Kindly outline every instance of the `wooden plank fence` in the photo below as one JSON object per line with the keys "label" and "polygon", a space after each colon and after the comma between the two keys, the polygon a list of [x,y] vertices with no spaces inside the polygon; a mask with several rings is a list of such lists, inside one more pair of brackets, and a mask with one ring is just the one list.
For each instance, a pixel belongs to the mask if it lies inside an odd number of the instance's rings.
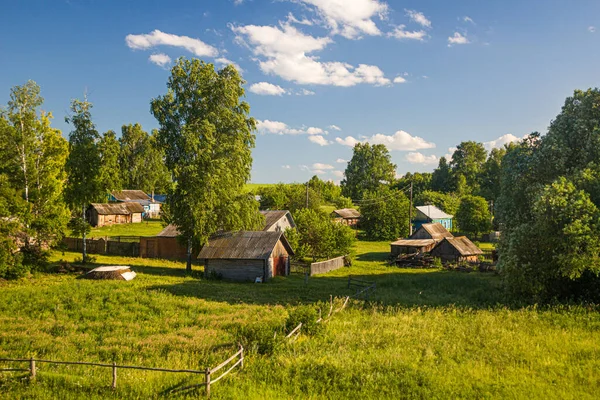
{"label": "wooden plank fence", "polygon": [[344,262],[345,256],[340,256],[342,257],[337,257],[332,259],[320,262],[310,263],[310,277],[318,274],[322,274],[344,267]]}
{"label": "wooden plank fence", "polygon": [[[35,363],[42,363],[68,365],[79,365],[112,368],[112,380],[111,387],[116,390],[117,384],[117,369],[129,369],[175,373],[203,374],[205,379],[203,383],[173,390],[180,391],[195,388],[201,386],[206,386],[206,395],[210,396],[211,385],[217,382],[226,376],[238,365],[243,369],[244,357],[244,349],[242,345],[239,345],[239,349],[236,353],[219,365],[213,368],[208,368],[204,370],[178,369],[173,369],[123,365],[118,365],[114,362],[109,364],[105,363],[74,361],[59,361],[31,358],[27,359],[9,358],[0,358],[0,362],[13,362],[20,363],[25,362],[29,363],[29,368],[0,368],[0,372],[29,372],[29,378],[31,382],[35,381],[38,369]],[[235,360],[237,361],[227,370],[217,378],[212,378],[212,375]]]}

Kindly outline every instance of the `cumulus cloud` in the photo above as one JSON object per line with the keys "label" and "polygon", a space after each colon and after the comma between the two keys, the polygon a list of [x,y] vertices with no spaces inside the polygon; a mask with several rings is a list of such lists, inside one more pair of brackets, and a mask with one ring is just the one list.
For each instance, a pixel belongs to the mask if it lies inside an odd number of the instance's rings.
{"label": "cumulus cloud", "polygon": [[432,25],[430,20],[426,18],[424,14],[420,12],[413,10],[405,10],[407,15],[412,21],[417,23],[424,27],[431,28]]}
{"label": "cumulus cloud", "polygon": [[342,178],[344,177],[344,173],[343,171],[335,170],[333,171],[332,172],[332,173],[335,177]]}
{"label": "cumulus cloud", "polygon": [[312,165],[312,169],[315,170],[315,169],[322,170],[331,170],[335,169],[335,167],[331,165],[322,163],[315,163],[313,164]]}
{"label": "cumulus cloud", "polygon": [[374,36],[380,35],[381,32],[373,20],[376,16],[380,19],[384,19],[388,10],[387,3],[376,0],[298,0],[307,5],[312,6],[322,19],[324,24],[330,29],[332,34],[339,34],[346,38],[351,39],[359,38],[363,34]]}
{"label": "cumulus cloud", "polygon": [[484,147],[489,151],[494,148],[501,148],[505,145],[513,142],[517,142],[520,141],[526,137],[527,135],[523,137],[518,137],[512,134],[506,134],[494,140],[486,142],[484,142]]}
{"label": "cumulus cloud", "polygon": [[437,156],[433,155],[426,156],[419,152],[410,152],[405,157],[408,162],[414,164],[430,165],[434,165],[438,163],[439,160]]}
{"label": "cumulus cloud", "polygon": [[218,50],[212,46],[205,43],[199,39],[186,36],[181,36],[165,33],[159,30],[155,30],[148,34],[130,34],[126,36],[125,40],[128,47],[132,49],[141,49],[145,50],[159,46],[169,46],[182,48],[199,57],[214,57],[218,55]]}
{"label": "cumulus cloud", "polygon": [[458,32],[455,32],[453,36],[448,37],[448,46],[451,47],[452,45],[456,45],[469,44],[470,42],[466,36]]}
{"label": "cumulus cloud", "polygon": [[332,41],[330,37],[315,37],[305,34],[288,24],[283,24],[279,27],[248,25],[231,28],[236,35],[236,40],[250,47],[255,56],[262,57],[258,60],[259,66],[263,73],[278,76],[285,80],[301,84],[328,85],[348,87],[363,83],[373,84],[377,86],[388,85],[392,83],[377,66],[372,65],[360,64],[356,67],[346,63],[333,61],[327,62],[320,62],[317,57],[309,54],[325,49]]}
{"label": "cumulus cloud", "polygon": [[310,141],[317,144],[321,146],[326,146],[332,143],[332,142],[325,139],[324,136],[320,135],[312,135],[308,137],[309,141]]}
{"label": "cumulus cloud", "polygon": [[336,161],[336,163],[347,163],[348,161],[344,159],[340,158],[339,157]]}
{"label": "cumulus cloud", "polygon": [[468,16],[464,16],[463,19],[464,23],[465,22],[471,23],[475,25],[475,23],[473,19]]}
{"label": "cumulus cloud", "polygon": [[313,21],[303,18],[302,20],[298,20],[291,12],[289,12],[287,18],[287,22],[289,23],[293,23],[303,25],[311,26],[313,25]]}
{"label": "cumulus cloud", "polygon": [[405,83],[406,81],[406,79],[405,78],[401,76],[396,76],[398,77],[394,78],[393,82],[396,83]]}
{"label": "cumulus cloud", "polygon": [[336,131],[341,131],[342,129],[336,125],[330,125],[329,128]]}
{"label": "cumulus cloud", "polygon": [[261,95],[280,96],[286,93],[286,90],[279,86],[266,82],[260,82],[252,84],[249,88],[249,91],[256,94]]}
{"label": "cumulus cloud", "polygon": [[230,64],[234,66],[237,70],[239,73],[243,73],[244,71],[240,66],[240,65],[224,57],[218,57],[220,58],[216,58],[215,61],[216,63],[222,66],[225,66]]}
{"label": "cumulus cloud", "polygon": [[305,89],[301,89],[300,91],[296,92],[296,95],[306,96],[315,95],[315,93],[316,92]]}
{"label": "cumulus cloud", "polygon": [[384,144],[389,150],[406,151],[413,151],[423,149],[435,148],[435,144],[427,141],[420,137],[411,135],[404,131],[400,130],[392,135],[376,134],[370,137],[366,137],[361,141],[358,140],[351,136],[349,136],[344,139],[336,138],[336,142],[340,144],[352,147],[357,143],[362,142],[367,142],[373,144]]}
{"label": "cumulus cloud", "polygon": [[424,41],[428,34],[424,30],[414,31],[409,31],[405,30],[406,26],[405,25],[401,25],[396,27],[393,31],[388,33],[388,37],[393,37],[397,39],[404,40],[411,40]]}
{"label": "cumulus cloud", "polygon": [[289,165],[284,165],[283,164],[282,169],[291,169],[291,166]]}
{"label": "cumulus cloud", "polygon": [[169,64],[170,64],[172,60],[171,59],[168,55],[161,53],[157,53],[159,54],[154,54],[150,55],[149,60],[151,62],[159,66],[164,67]]}
{"label": "cumulus cloud", "polygon": [[262,120],[257,120],[257,129],[260,134],[267,134],[290,135],[300,135],[304,134],[311,135],[319,135],[328,134],[328,132],[320,128],[314,127],[291,128],[286,124],[282,122],[278,121]]}

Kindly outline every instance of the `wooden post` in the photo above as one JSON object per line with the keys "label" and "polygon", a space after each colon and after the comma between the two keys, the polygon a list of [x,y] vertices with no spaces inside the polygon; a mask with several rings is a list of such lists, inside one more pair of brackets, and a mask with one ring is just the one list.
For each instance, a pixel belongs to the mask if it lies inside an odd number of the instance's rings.
{"label": "wooden post", "polygon": [[32,356],[30,359],[30,381],[35,381],[36,377],[36,367],[35,360]]}
{"label": "wooden post", "polygon": [[241,352],[240,355],[241,359],[240,368],[243,368],[244,366],[244,356],[243,347],[240,343],[239,346]]}
{"label": "wooden post", "polygon": [[112,371],[112,389],[115,390],[117,385],[117,369],[116,364],[117,363],[113,362]]}
{"label": "wooden post", "polygon": [[206,392],[207,397],[210,397],[210,392],[211,376],[211,372],[210,368],[207,368],[205,374]]}

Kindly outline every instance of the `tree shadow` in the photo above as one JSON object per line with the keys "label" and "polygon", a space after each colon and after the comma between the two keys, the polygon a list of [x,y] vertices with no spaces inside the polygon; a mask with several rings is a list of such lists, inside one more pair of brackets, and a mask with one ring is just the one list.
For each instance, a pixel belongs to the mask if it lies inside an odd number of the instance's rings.
{"label": "tree shadow", "polygon": [[[187,274],[185,267],[180,268],[155,266],[151,265],[130,265],[127,263],[108,263],[91,262],[84,264],[70,263],[70,270],[66,272],[84,273],[100,266],[113,265],[126,265],[130,266],[131,270],[135,272],[150,275],[180,277],[193,276],[191,277],[199,278],[203,277],[202,266],[196,263],[192,265],[193,270],[191,275]],[[65,272],[62,268],[59,263],[53,263],[50,272]]]}
{"label": "tree shadow", "polygon": [[370,252],[359,254],[354,258],[358,261],[386,261],[388,260],[390,256],[390,252],[389,251],[386,251],[382,252]]}

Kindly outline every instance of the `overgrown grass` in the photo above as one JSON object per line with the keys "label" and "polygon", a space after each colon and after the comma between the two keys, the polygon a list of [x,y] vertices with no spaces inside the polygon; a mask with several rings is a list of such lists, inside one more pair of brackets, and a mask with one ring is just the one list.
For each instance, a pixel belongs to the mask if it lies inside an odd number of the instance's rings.
{"label": "overgrown grass", "polygon": [[89,237],[94,238],[109,236],[109,237],[118,236],[154,236],[161,232],[164,228],[161,221],[153,220],[148,221],[144,221],[140,223],[120,224],[111,225],[92,229]]}
{"label": "overgrown grass", "polygon": [[[389,242],[359,242],[354,266],[311,278],[306,285],[301,275],[275,279],[265,284],[239,283],[204,280],[201,266],[194,266],[195,276],[185,276],[183,263],[144,259],[98,256],[96,264],[129,264],[139,275],[131,282],[80,280],[77,274],[39,275],[16,282],[0,282],[0,357],[41,357],[59,360],[117,361],[124,364],[199,369],[214,366],[234,352],[237,340],[269,340],[276,344],[262,353],[249,353],[244,368],[212,386],[213,398],[297,399],[302,398],[595,398],[600,389],[600,318],[597,308],[577,306],[537,307],[505,302],[498,275],[430,270],[407,270],[388,266],[385,261],[389,253]],[[201,376],[120,370],[117,392],[110,391],[110,369],[40,365],[37,382],[29,385],[21,372],[0,374],[0,398],[158,398],[180,385],[202,382]],[[329,296],[338,297],[334,305],[341,306],[341,297],[353,293],[346,287],[348,274],[378,283],[370,302],[354,301],[343,311],[334,315],[321,331],[301,336],[294,344],[285,344],[279,336],[273,339],[271,331],[284,332],[289,314],[297,307],[306,305],[328,311]],[[54,259],[72,260],[80,255],[73,253],[54,253]],[[171,396],[176,398],[201,396],[203,390]]]}

